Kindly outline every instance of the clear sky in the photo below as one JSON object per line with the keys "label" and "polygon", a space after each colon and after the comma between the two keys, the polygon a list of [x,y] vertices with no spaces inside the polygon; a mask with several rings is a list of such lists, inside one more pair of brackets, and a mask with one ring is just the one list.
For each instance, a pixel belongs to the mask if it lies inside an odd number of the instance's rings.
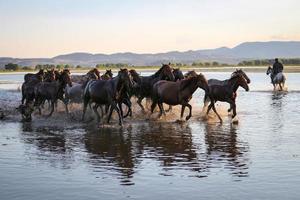
{"label": "clear sky", "polygon": [[300,0],[295,0],[0,0],[0,57],[6,56],[15,57],[51,57],[61,54],[76,52],[107,53],[123,52],[150,53],[171,51],[175,50],[184,51],[225,46],[232,47],[242,42],[249,41],[294,40],[300,40]]}

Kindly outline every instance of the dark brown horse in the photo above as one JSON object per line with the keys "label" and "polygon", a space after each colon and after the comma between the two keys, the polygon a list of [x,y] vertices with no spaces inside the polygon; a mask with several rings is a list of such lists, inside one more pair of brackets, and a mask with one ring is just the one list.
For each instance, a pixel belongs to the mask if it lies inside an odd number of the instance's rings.
{"label": "dark brown horse", "polygon": [[221,118],[214,107],[214,103],[218,101],[227,102],[231,105],[230,106],[233,110],[233,114],[232,118],[236,117],[236,105],[235,101],[236,97],[236,93],[237,89],[241,86],[243,88],[247,91],[249,91],[249,87],[245,78],[240,74],[236,74],[238,75],[233,76],[224,83],[225,84],[219,85],[209,85],[209,93],[208,93],[210,100],[210,105],[208,106],[207,113],[207,115],[212,107],[214,111],[217,115],[220,121],[221,122],[223,122]]}
{"label": "dark brown horse", "polygon": [[138,99],[137,103],[141,108],[143,111],[145,110],[142,104],[141,103],[144,98],[151,98],[152,90],[154,84],[160,80],[167,80],[174,81],[175,79],[172,69],[169,64],[163,64],[161,68],[154,74],[150,76],[139,76],[138,80],[139,79],[140,80],[137,87],[138,87],[137,95]]}
{"label": "dark brown horse", "polygon": [[66,69],[65,69],[59,76],[57,81],[51,82],[42,82],[36,85],[35,90],[35,101],[34,105],[38,107],[40,113],[41,115],[41,111],[40,107],[42,103],[46,100],[49,100],[51,103],[51,110],[48,116],[51,116],[54,110],[54,106],[58,99],[60,99],[65,104],[66,108],[66,112],[68,113],[67,103],[64,97],[64,93],[66,85],[72,86],[72,83],[70,77],[70,71]]}
{"label": "dark brown horse", "polygon": [[152,100],[153,102],[151,108],[151,110],[152,114],[154,110],[157,104],[159,104],[158,105],[160,109],[160,117],[163,113],[165,116],[165,112],[163,107],[163,103],[165,103],[169,105],[182,105],[181,114],[181,119],[183,116],[186,105],[189,109],[189,114],[186,118],[186,120],[189,120],[192,115],[192,107],[189,103],[190,99],[191,99],[193,94],[199,87],[203,89],[207,94],[209,89],[208,86],[207,81],[203,75],[199,73],[199,75],[185,79],[175,82],[167,81],[163,80],[158,82],[154,84],[153,89],[153,93]]}
{"label": "dark brown horse", "polygon": [[110,80],[93,80],[89,81],[84,91],[83,100],[84,100],[82,120],[84,120],[85,114],[87,107],[88,103],[95,103],[93,109],[97,117],[98,123],[100,120],[100,116],[97,110],[98,107],[103,105],[110,106],[110,111],[108,116],[107,123],[109,123],[113,110],[117,111],[119,118],[119,124],[121,125],[123,124],[123,120],[118,107],[117,104],[121,97],[123,90],[129,90],[132,84],[129,73],[127,69],[122,69],[118,72],[118,76],[117,76]]}

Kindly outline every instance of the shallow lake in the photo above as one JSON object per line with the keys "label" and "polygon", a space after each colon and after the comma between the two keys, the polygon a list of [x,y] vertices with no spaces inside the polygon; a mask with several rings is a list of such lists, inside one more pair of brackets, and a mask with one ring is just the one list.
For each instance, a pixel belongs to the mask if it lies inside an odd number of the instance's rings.
{"label": "shallow lake", "polygon": [[[287,82],[288,92],[272,92],[272,86],[269,78],[263,73],[248,73],[251,80],[249,93],[239,89],[237,101],[238,124],[232,124],[229,116],[222,114],[224,121],[222,125],[216,120],[202,120],[198,114],[202,105],[203,91],[198,90],[191,101],[194,106],[193,116],[189,122],[180,123],[170,120],[125,120],[122,129],[117,124],[100,128],[92,123],[81,124],[77,126],[39,126],[35,123],[25,123],[9,120],[0,121],[0,189],[1,199],[28,199],[32,200],[49,199],[200,199],[279,199],[299,199],[300,191],[300,86],[300,74],[292,73],[287,74]],[[23,74],[12,75],[0,74],[0,101],[4,105],[20,99],[20,92],[15,91],[23,81]],[[229,73],[210,73],[204,73],[207,78],[224,79],[230,77]],[[218,109],[225,111],[229,105],[219,104]],[[167,113],[179,117],[179,113]]]}

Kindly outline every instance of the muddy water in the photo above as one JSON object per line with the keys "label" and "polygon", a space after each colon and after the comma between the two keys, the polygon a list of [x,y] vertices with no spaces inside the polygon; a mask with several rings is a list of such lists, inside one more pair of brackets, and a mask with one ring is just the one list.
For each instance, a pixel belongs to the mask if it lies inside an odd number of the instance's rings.
{"label": "muddy water", "polygon": [[[149,118],[135,111],[136,117],[125,120],[125,124],[122,128],[115,124],[99,126],[93,122],[82,123],[77,119],[70,119],[62,112],[56,113],[53,118],[48,119],[34,115],[32,123],[21,123],[17,117],[9,117],[0,123],[0,189],[1,199],[167,199],[298,199],[300,194],[300,144],[300,108],[299,104],[300,94],[300,74],[287,74],[288,78],[287,84],[288,92],[271,92],[272,87],[264,73],[249,74],[252,81],[249,93],[239,90],[237,106],[239,124],[233,124],[226,112],[227,104],[217,104],[224,120],[221,126],[212,114],[208,119],[203,119],[201,112],[203,92],[199,90],[194,96],[192,103],[194,108],[193,116],[189,122],[180,123],[174,122],[179,116],[177,107],[166,119],[155,120],[155,117]],[[16,103],[21,94],[15,90],[22,79],[22,75],[12,75],[4,77],[0,74],[0,101],[5,105]],[[228,73],[204,73],[208,77],[227,78]]]}

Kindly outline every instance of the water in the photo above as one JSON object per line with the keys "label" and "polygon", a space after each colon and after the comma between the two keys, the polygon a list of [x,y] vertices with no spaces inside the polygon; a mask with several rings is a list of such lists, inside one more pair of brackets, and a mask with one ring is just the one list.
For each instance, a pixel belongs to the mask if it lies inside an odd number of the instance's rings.
{"label": "water", "polygon": [[[300,108],[299,104],[300,94],[300,74],[287,74],[287,82],[288,92],[272,92],[269,78],[262,73],[248,73],[251,79],[250,92],[238,91],[237,108],[239,124],[235,125],[230,122],[230,118],[225,114],[228,104],[219,104],[218,110],[222,113],[224,124],[220,125],[212,115],[208,121],[202,119],[200,113],[203,95],[201,90],[197,91],[192,101],[194,107],[192,119],[186,123],[177,123],[172,120],[162,120],[126,119],[124,127],[120,128],[116,123],[99,129],[95,123],[68,123],[61,127],[57,121],[49,127],[41,122],[54,119],[34,118],[33,123],[22,123],[15,120],[0,121],[0,189],[1,199],[159,199],[236,199],[298,199],[300,182],[300,136],[299,132],[300,122]],[[15,85],[15,90],[22,80],[22,75],[0,75],[0,101],[11,102],[19,98],[20,94],[3,82],[8,80]],[[206,77],[227,78],[229,73],[205,73]],[[168,114],[179,118],[179,113]]]}

